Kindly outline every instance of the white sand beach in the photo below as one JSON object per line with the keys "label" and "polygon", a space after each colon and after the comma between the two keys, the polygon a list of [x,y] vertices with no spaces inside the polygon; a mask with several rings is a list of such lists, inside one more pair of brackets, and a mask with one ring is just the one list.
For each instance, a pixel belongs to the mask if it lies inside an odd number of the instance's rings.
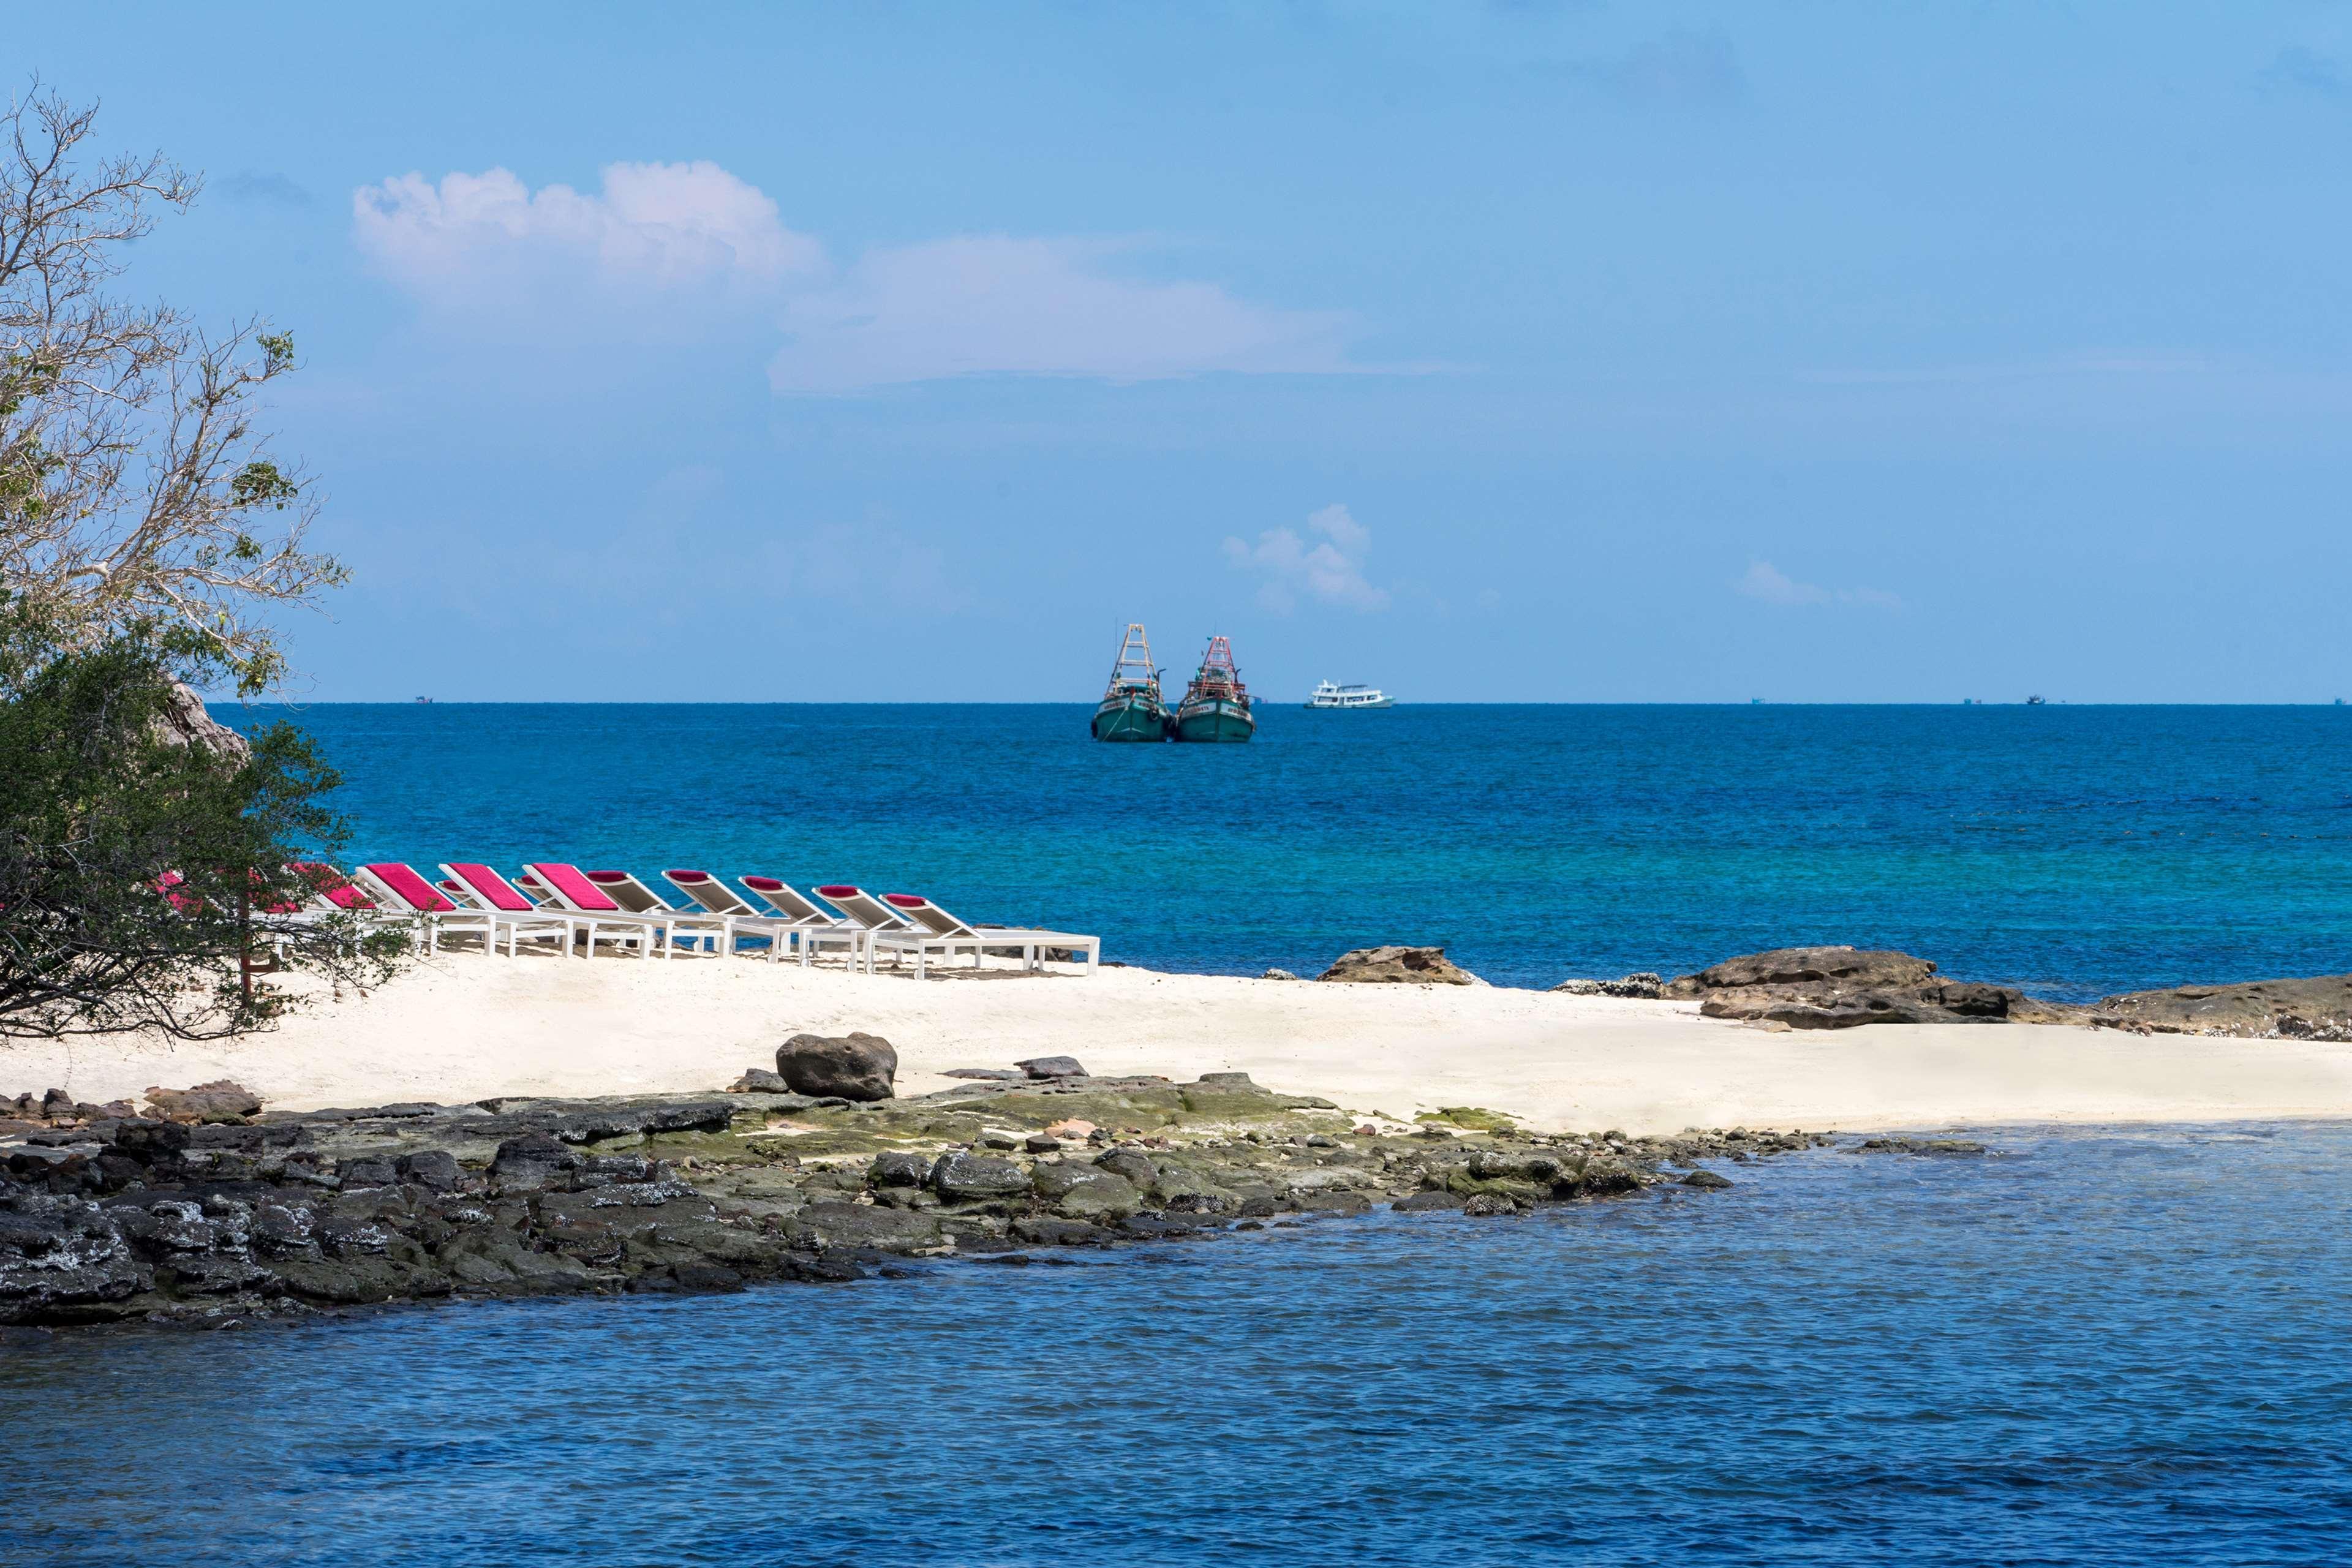
{"label": "white sand beach", "polygon": [[128,1039],[0,1044],[0,1090],[60,1087],[90,1102],[230,1077],[285,1110],[534,1092],[570,1096],[719,1089],[795,1031],[879,1033],[899,1050],[902,1095],[947,1087],[942,1071],[1066,1053],[1097,1074],[1243,1070],[1272,1089],[1328,1096],[1351,1110],[1403,1117],[1444,1106],[1486,1106],[1547,1129],[1668,1132],[1696,1125],[1856,1130],[2025,1122],[2188,1121],[2352,1116],[2352,1046],[2280,1039],[2243,1040],[2029,1026],[1894,1026],[1782,1034],[1698,1016],[1696,1005],[1481,987],[1338,985],[1107,969],[1095,975],[932,980],[715,959],[646,962],[441,954],[364,998],[315,999],[272,1031],[201,1046]]}

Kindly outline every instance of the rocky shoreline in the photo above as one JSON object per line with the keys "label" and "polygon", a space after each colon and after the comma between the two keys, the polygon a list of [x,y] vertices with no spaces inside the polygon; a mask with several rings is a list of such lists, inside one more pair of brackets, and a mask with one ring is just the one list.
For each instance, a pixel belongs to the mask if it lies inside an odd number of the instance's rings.
{"label": "rocky shoreline", "polygon": [[1732,1184],[1699,1161],[1738,1162],[1826,1143],[1822,1133],[1715,1131],[1659,1139],[1527,1133],[1495,1113],[1462,1107],[1409,1122],[1350,1118],[1322,1099],[1276,1094],[1234,1073],[1187,1081],[977,1068],[972,1081],[934,1095],[862,1101],[759,1088],[698,1096],[561,1100],[516,1098],[290,1113],[240,1110],[228,1085],[207,1086],[172,1120],[49,1101],[63,1121],[17,1137],[0,1165],[0,1325],[52,1326],[130,1322],[221,1328],[392,1303],[577,1292],[730,1290],[762,1280],[840,1281],[902,1271],[911,1258],[1024,1259],[1039,1250],[1114,1247],[1389,1207],[1495,1215],[1621,1196],[1669,1182],[1695,1194]]}

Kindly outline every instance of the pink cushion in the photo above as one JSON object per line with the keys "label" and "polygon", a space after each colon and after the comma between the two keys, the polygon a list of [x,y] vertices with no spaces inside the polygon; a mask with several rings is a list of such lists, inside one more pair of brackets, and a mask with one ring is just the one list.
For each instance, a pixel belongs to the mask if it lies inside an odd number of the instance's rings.
{"label": "pink cushion", "polygon": [[498,910],[513,912],[530,911],[536,907],[512,888],[489,865],[478,863],[450,863],[445,868],[467,887]]}
{"label": "pink cushion", "polygon": [[884,895],[884,901],[899,908],[909,909],[919,909],[927,907],[929,900],[919,896],[892,893]]}
{"label": "pink cushion", "polygon": [[630,879],[629,873],[620,870],[589,870],[584,873],[590,881],[602,885],[624,885]]}
{"label": "pink cushion", "polygon": [[760,876],[748,875],[740,879],[746,886],[763,891],[781,890],[784,886],[780,879]]}
{"label": "pink cushion", "polygon": [[373,909],[375,905],[354,884],[330,867],[320,863],[291,863],[288,868],[309,880],[320,896],[340,908],[352,910]]}
{"label": "pink cushion", "polygon": [[818,887],[815,890],[821,896],[828,898],[860,896],[862,890],[854,885],[827,885]]}
{"label": "pink cushion", "polygon": [[617,911],[621,907],[572,865],[559,863],[530,863],[527,868],[575,907],[591,911]]}
{"label": "pink cushion", "polygon": [[429,885],[409,866],[398,863],[373,863],[362,868],[415,910],[426,912],[443,912],[454,910],[457,906]]}

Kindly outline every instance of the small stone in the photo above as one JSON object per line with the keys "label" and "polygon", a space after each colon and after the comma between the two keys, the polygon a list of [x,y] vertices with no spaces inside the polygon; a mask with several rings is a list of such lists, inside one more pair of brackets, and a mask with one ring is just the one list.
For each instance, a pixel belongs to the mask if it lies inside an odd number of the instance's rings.
{"label": "small stone", "polygon": [[1023,1140],[1015,1134],[996,1131],[984,1131],[979,1141],[981,1146],[991,1149],[1005,1151],[1016,1150],[1021,1147]]}
{"label": "small stone", "polygon": [[1305,1146],[1311,1148],[1332,1148],[1338,1146],[1338,1141],[1328,1134],[1317,1133],[1308,1136],[1305,1141]]}
{"label": "small stone", "polygon": [[1074,1058],[1066,1055],[1025,1059],[1015,1064],[1031,1080],[1087,1076],[1082,1065]]}
{"label": "small stone", "polygon": [[1262,979],[1272,981],[1297,981],[1300,976],[1291,972],[1277,967],[1266,969],[1262,975]]}
{"label": "small stone", "polygon": [[151,1086],[145,1092],[148,1104],[160,1119],[184,1123],[213,1124],[240,1124],[262,1109],[263,1100],[232,1080],[222,1079],[178,1090]]}
{"label": "small stone", "polygon": [[772,1093],[791,1093],[790,1087],[780,1074],[760,1068],[754,1067],[746,1070],[738,1079],[729,1086],[727,1092],[735,1093],[753,1092]]}
{"label": "small stone", "polygon": [[876,1186],[881,1188],[915,1188],[923,1184],[931,1163],[921,1155],[906,1152],[888,1152],[877,1155],[869,1169],[868,1179]]}
{"label": "small stone", "polygon": [[1354,1130],[1354,1135],[1360,1137],[1378,1137],[1378,1129],[1370,1123],[1364,1123],[1357,1126]]}
{"label": "small stone", "polygon": [[1703,1169],[1695,1169],[1681,1178],[1681,1185],[1705,1190],[1717,1190],[1730,1188],[1735,1184],[1727,1179],[1713,1172]]}
{"label": "small stone", "polygon": [[1099,1130],[1095,1123],[1078,1119],[1068,1119],[1050,1125],[1044,1131],[1047,1136],[1058,1139],[1086,1139]]}
{"label": "small stone", "polygon": [[1057,1152],[1063,1147],[1060,1139],[1044,1134],[1035,1134],[1024,1139],[1023,1148],[1029,1153],[1049,1153]]}

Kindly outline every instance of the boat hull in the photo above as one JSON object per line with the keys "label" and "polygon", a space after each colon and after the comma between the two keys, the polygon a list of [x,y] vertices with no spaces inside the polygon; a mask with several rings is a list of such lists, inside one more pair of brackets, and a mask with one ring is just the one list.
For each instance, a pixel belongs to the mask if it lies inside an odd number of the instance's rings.
{"label": "boat hull", "polygon": [[1140,697],[1106,700],[1098,708],[1091,724],[1093,738],[1099,742],[1158,742],[1167,739],[1170,720],[1160,705]]}
{"label": "boat hull", "polygon": [[1251,741],[1255,731],[1255,720],[1247,703],[1227,700],[1207,700],[1181,706],[1173,721],[1173,740],[1183,742],[1206,743],[1232,743]]}

